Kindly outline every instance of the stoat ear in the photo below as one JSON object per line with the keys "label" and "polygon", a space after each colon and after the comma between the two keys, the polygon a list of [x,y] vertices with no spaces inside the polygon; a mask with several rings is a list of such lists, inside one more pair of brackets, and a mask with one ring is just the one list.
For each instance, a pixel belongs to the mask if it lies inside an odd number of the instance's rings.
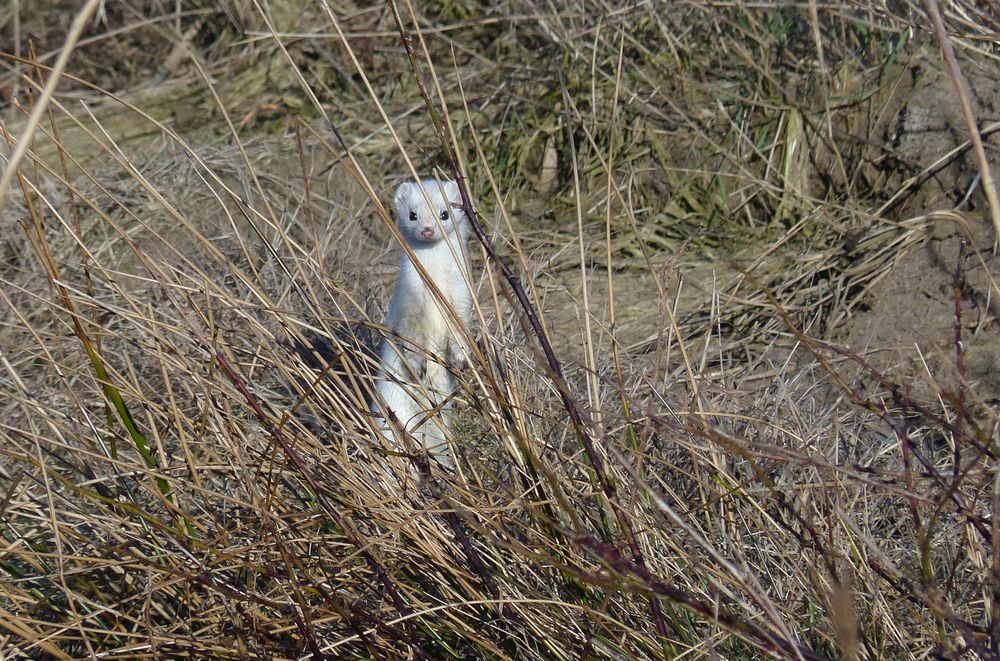
{"label": "stoat ear", "polygon": [[459,188],[456,182],[451,180],[448,180],[443,182],[444,191],[449,201],[453,203],[461,203],[461,197]]}
{"label": "stoat ear", "polygon": [[394,206],[397,216],[401,214],[405,214],[408,209],[411,205],[412,191],[415,185],[411,182],[404,182],[398,186],[394,194],[393,201]]}

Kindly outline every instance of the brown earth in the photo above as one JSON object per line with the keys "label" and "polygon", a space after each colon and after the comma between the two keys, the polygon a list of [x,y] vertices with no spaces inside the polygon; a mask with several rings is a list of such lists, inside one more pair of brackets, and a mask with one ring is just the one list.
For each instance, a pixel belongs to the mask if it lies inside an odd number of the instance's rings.
{"label": "brown earth", "polygon": [[[956,100],[954,85],[937,57],[929,54],[915,59],[894,95],[895,129],[885,131],[893,141],[898,162],[904,165],[889,182],[898,186],[904,184],[902,172],[914,172],[918,182],[898,206],[900,221],[916,217],[928,234],[923,241],[898,255],[891,269],[870,288],[861,301],[864,309],[845,322],[837,334],[852,348],[864,354],[874,352],[873,361],[882,368],[901,367],[921,384],[951,375],[950,386],[962,365],[973,392],[992,404],[1000,399],[1000,267],[995,236],[973,153],[968,147],[968,130]],[[965,61],[967,77],[993,171],[1000,171],[1000,87],[996,81],[996,72],[973,68]],[[961,361],[957,359],[956,324],[961,325]],[[957,150],[962,150],[954,158],[944,158]],[[956,287],[960,298],[956,308]]]}

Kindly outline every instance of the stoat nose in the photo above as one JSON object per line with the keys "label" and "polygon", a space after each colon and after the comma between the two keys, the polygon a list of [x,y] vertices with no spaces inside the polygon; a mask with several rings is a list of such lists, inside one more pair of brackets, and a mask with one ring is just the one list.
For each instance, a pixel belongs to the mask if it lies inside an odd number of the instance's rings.
{"label": "stoat nose", "polygon": [[422,237],[426,239],[430,239],[434,237],[434,228],[424,228],[421,232]]}

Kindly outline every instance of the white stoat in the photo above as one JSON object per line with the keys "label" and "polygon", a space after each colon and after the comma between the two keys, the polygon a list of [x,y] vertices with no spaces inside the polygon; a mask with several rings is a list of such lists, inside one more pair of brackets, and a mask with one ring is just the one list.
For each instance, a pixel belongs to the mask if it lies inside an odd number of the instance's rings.
{"label": "white stoat", "polygon": [[[427,179],[420,183],[413,181],[401,184],[394,194],[394,204],[397,227],[413,253],[413,257],[401,247],[399,277],[392,295],[385,324],[389,331],[380,353],[380,368],[372,410],[383,433],[398,448],[406,447],[401,440],[395,439],[394,426],[386,412],[390,412],[415,440],[445,466],[453,465],[445,434],[450,427],[450,397],[456,388],[453,375],[445,365],[464,366],[467,352],[466,337],[471,327],[472,301],[465,253],[468,230],[468,223],[455,182]],[[414,257],[440,294],[436,294],[416,268]]]}

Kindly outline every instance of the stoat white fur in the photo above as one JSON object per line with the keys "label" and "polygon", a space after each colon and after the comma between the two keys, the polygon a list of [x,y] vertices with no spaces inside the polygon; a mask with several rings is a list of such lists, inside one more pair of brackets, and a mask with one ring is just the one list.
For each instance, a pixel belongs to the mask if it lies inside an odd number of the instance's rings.
{"label": "stoat white fur", "polygon": [[[393,195],[397,227],[413,253],[413,258],[401,247],[399,277],[391,298],[385,324],[389,331],[380,353],[380,368],[372,410],[384,435],[398,448],[406,447],[396,436],[388,411],[420,445],[445,466],[453,466],[445,432],[450,429],[451,407],[449,399],[457,386],[446,364],[464,366],[467,353],[465,338],[471,325],[472,301],[465,253],[468,231],[468,225],[456,182],[427,179],[418,184],[415,180],[401,184]],[[441,295],[437,297],[414,265],[414,257]]]}

